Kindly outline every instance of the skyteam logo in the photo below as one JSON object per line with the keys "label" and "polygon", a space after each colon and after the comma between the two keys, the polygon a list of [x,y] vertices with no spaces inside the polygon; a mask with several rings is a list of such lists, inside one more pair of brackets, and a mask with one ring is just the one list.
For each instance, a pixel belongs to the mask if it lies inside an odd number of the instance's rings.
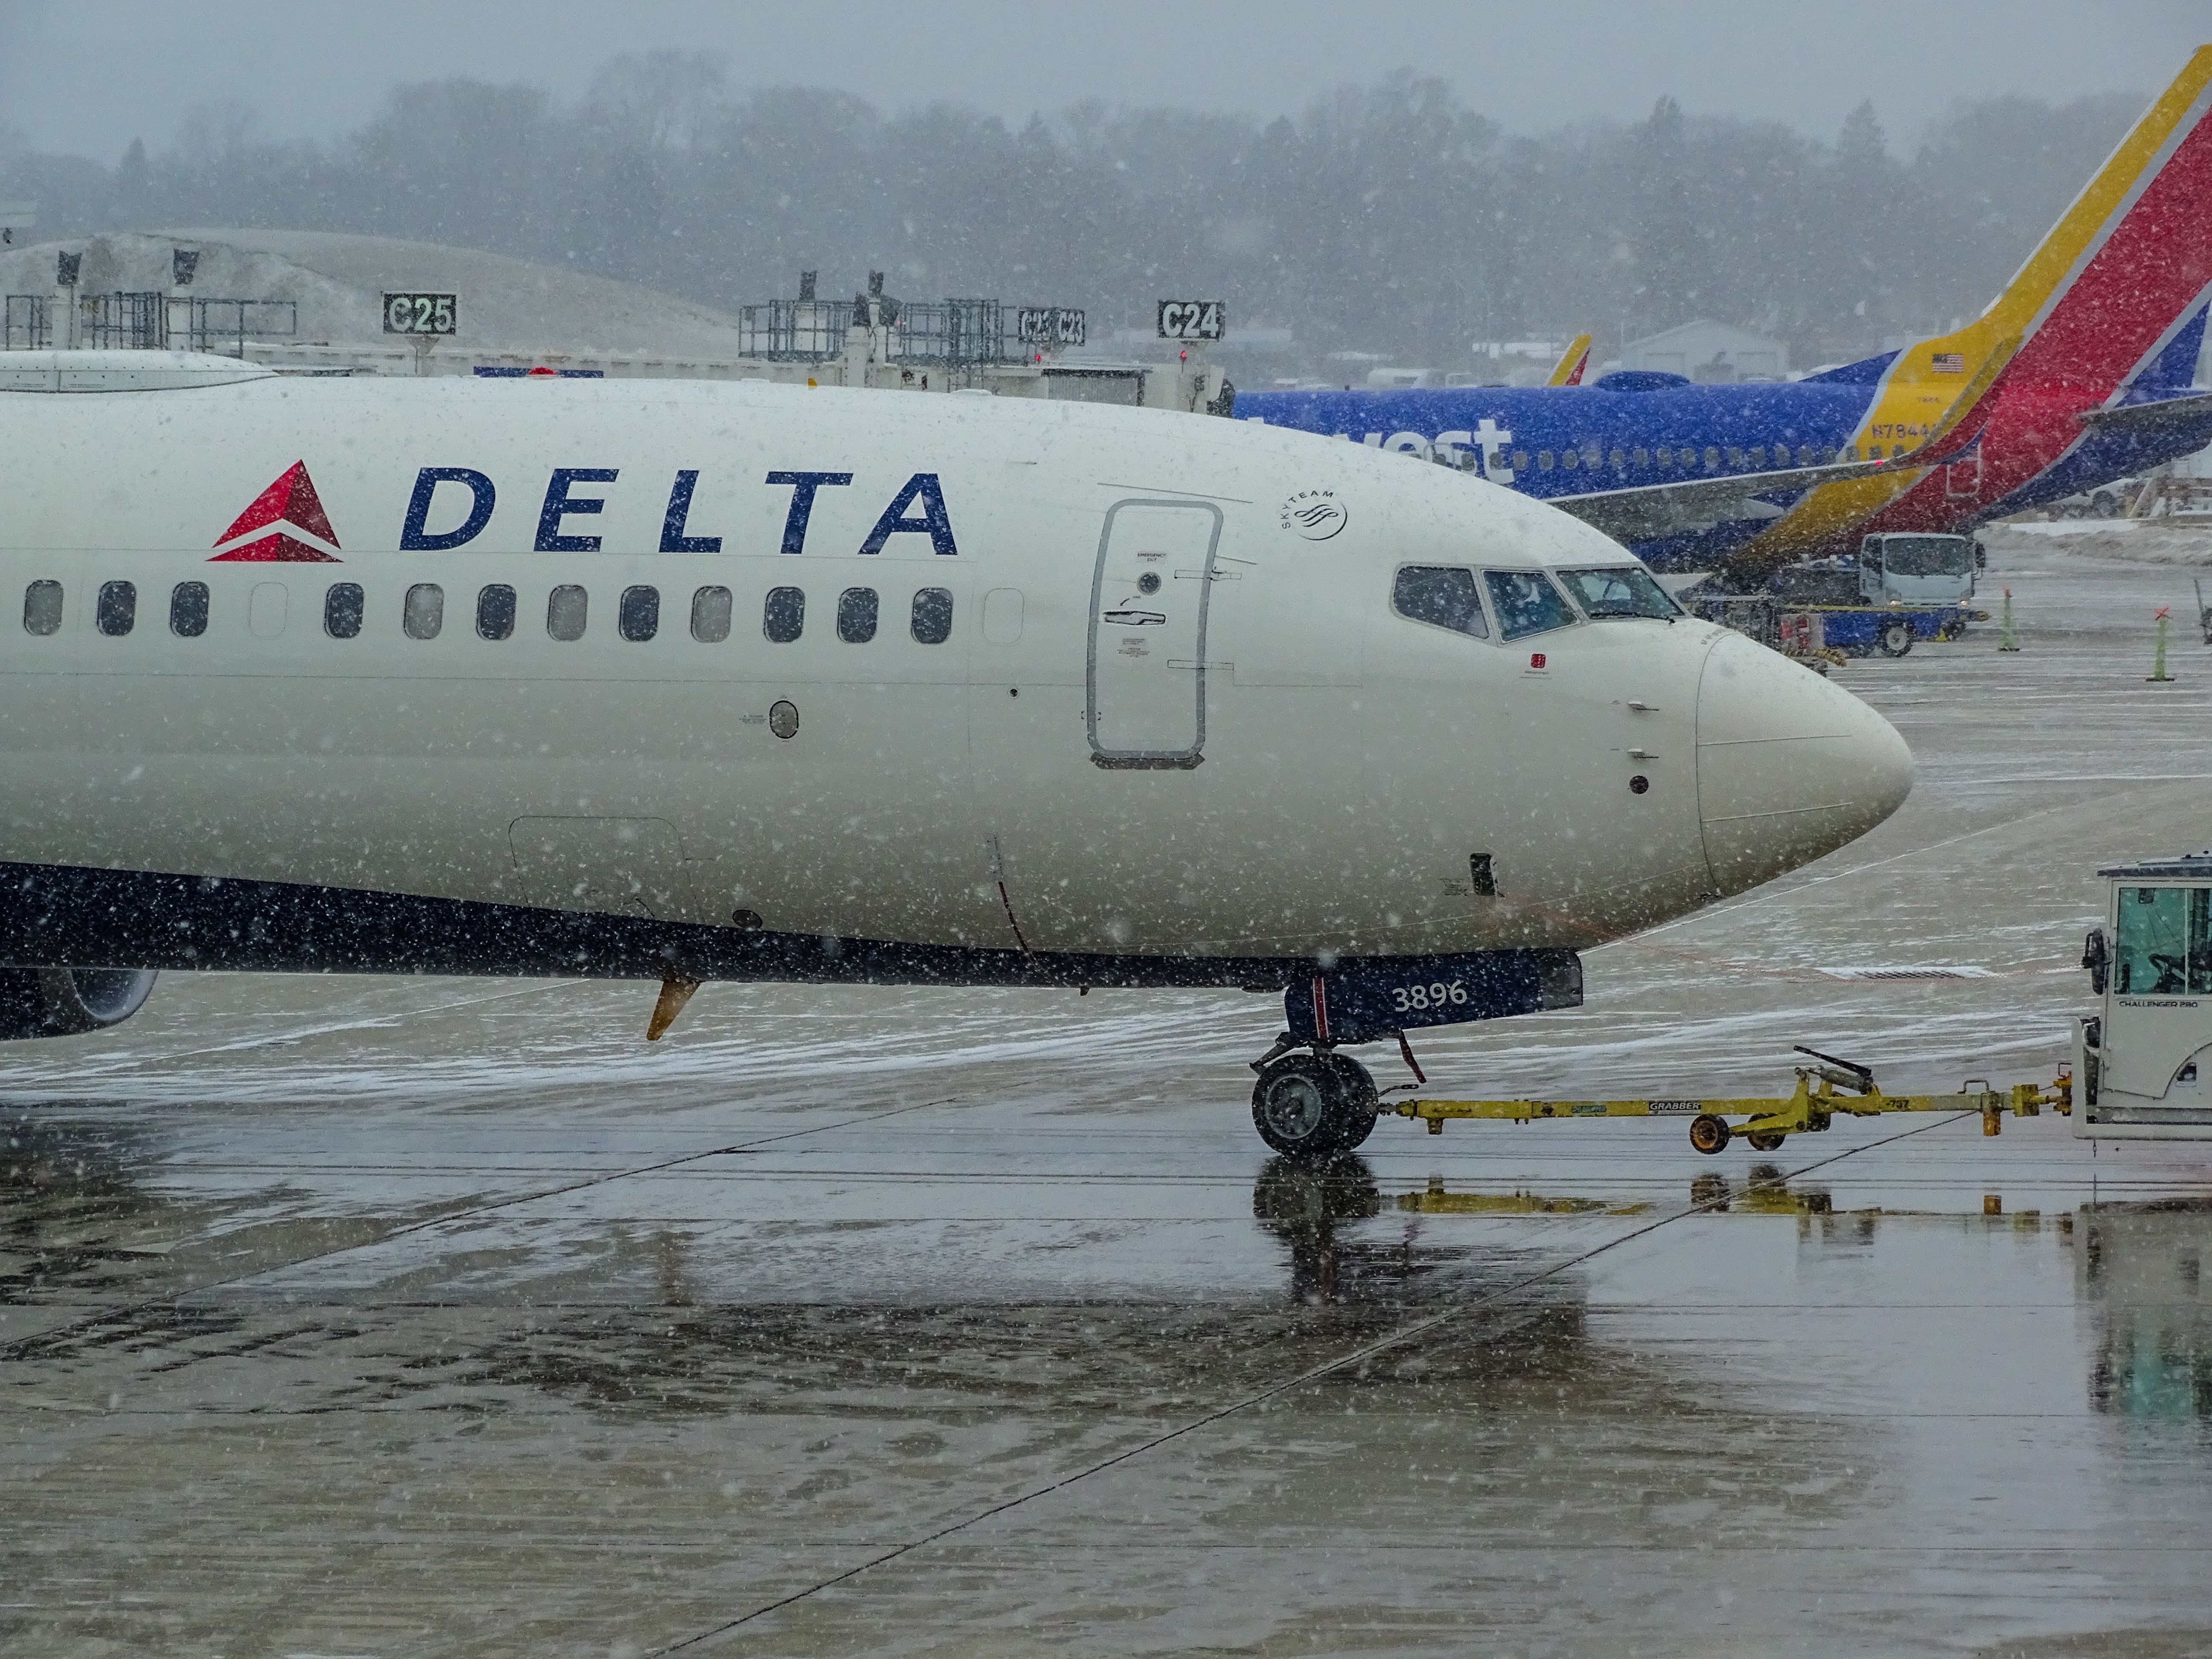
{"label": "skyteam logo", "polygon": [[1330,489],[1308,489],[1295,493],[1284,502],[1279,510],[1280,527],[1292,531],[1309,541],[1323,541],[1335,537],[1348,523],[1348,512]]}
{"label": "skyteam logo", "polygon": [[301,460],[264,490],[217,539],[210,562],[337,562],[335,551],[340,546],[306,468]]}

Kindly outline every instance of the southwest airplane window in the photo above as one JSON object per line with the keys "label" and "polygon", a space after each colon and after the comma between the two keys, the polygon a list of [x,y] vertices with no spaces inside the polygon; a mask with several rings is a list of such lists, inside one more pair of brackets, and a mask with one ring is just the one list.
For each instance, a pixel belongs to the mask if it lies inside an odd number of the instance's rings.
{"label": "southwest airplane window", "polygon": [[731,591],[726,586],[712,586],[697,589],[692,600],[690,630],[695,640],[706,643],[717,643],[728,640],[732,627],[732,599]]}
{"label": "southwest airplane window", "polygon": [[1499,617],[1502,637],[1508,641],[1572,625],[1577,618],[1563,597],[1547,578],[1538,571],[1486,571],[1484,574],[1492,602]]}
{"label": "southwest airplane window", "polygon": [[210,591],[206,582],[185,581],[176,585],[173,590],[170,606],[170,624],[173,633],[181,637],[198,637],[204,634],[210,616]]}
{"label": "southwest airplane window", "polygon": [[503,584],[487,585],[479,592],[476,611],[476,627],[479,636],[488,641],[502,641],[512,636],[517,616],[517,596],[514,586]]}
{"label": "southwest airplane window", "polygon": [[580,639],[586,630],[588,603],[586,590],[580,585],[563,585],[554,587],[548,597],[547,630],[550,637],[557,641],[572,641]]}
{"label": "southwest airplane window", "polygon": [[64,594],[61,583],[52,580],[37,580],[27,586],[22,623],[27,634],[40,636],[51,635],[58,632],[62,622]]}
{"label": "southwest airplane window", "polygon": [[764,604],[763,632],[770,641],[781,643],[797,641],[803,630],[805,600],[804,591],[793,586],[781,586],[769,589]]}
{"label": "southwest airplane window", "polygon": [[912,601],[910,630],[914,641],[931,646],[945,642],[951,629],[954,601],[951,591],[939,586],[918,590]]}
{"label": "southwest airplane window", "polygon": [[112,581],[102,584],[96,600],[95,620],[98,631],[104,635],[118,636],[130,634],[135,623],[136,589],[134,584],[128,581]]}
{"label": "southwest airplane window", "polygon": [[1392,595],[1393,609],[1407,618],[1478,638],[1487,638],[1488,632],[1473,570],[1462,568],[1407,566],[1396,572]]}
{"label": "southwest airplane window", "polygon": [[1678,606],[1644,568],[1634,566],[1559,571],[1558,575],[1591,619],[1638,617],[1669,619],[1681,614]]}
{"label": "southwest airplane window", "polygon": [[840,596],[837,609],[837,631],[842,641],[852,643],[865,643],[872,640],[876,632],[878,616],[878,595],[873,588],[855,587],[846,590]]}
{"label": "southwest airplane window", "polygon": [[409,638],[428,640],[437,637],[442,628],[443,605],[442,586],[435,584],[415,584],[407,590],[403,605],[403,630]]}
{"label": "southwest airplane window", "polygon": [[626,641],[642,642],[652,640],[657,635],[659,609],[659,598],[657,588],[647,586],[633,586],[623,590],[618,603],[617,626],[619,636]]}
{"label": "southwest airplane window", "polygon": [[326,591],[324,621],[325,631],[331,638],[349,639],[358,636],[362,628],[365,606],[364,591],[360,585],[348,582],[334,584]]}

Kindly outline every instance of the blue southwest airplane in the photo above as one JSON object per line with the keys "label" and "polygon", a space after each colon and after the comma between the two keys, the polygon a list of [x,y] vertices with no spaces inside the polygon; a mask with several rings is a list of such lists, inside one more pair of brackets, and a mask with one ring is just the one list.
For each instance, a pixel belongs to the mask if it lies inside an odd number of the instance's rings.
{"label": "blue southwest airplane", "polygon": [[2212,395],[2192,386],[2212,295],[2212,47],[2199,47],[1984,313],[1960,330],[1790,383],[1707,386],[1663,373],[1613,372],[1585,386],[1557,374],[1551,387],[1375,391],[1303,390],[1239,393],[1234,415],[1443,461],[1559,506],[1623,541],[1658,568],[1754,571],[1855,546],[1863,533],[1912,530],[1957,533],[2198,450],[2212,441]]}

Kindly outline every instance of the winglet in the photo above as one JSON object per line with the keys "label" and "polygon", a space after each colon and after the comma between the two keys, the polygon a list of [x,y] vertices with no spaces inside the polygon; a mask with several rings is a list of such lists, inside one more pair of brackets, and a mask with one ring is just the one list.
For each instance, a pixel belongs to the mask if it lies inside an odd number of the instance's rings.
{"label": "winglet", "polygon": [[1587,365],[1593,337],[1588,331],[1577,335],[1567,347],[1553,369],[1547,384],[1549,387],[1581,385]]}

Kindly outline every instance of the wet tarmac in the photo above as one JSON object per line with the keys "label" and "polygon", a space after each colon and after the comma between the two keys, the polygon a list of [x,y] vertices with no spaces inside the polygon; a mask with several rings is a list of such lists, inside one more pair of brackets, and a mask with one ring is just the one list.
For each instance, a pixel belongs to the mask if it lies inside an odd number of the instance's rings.
{"label": "wet tarmac", "polygon": [[[1381,1127],[1358,1157],[1310,1171],[1273,1159],[1250,1131],[1244,1066],[1279,1024],[1265,997],[708,987],[663,1044],[641,1042],[651,990],[634,986],[167,976],[143,1016],[107,1035],[9,1048],[0,1071],[0,1649],[28,1654],[362,1655],[1252,1653],[2197,1655],[2212,1639],[2212,1146],[2091,1147],[2049,1115],[1984,1137],[1978,1116],[1851,1120],[1772,1153],[1694,1154],[1678,1121]],[[1921,781],[1896,819],[1818,866],[1588,960],[1586,1007],[1421,1040],[1438,1092],[1595,1096],[1783,1090],[1797,1042],[1871,1063],[1893,1091],[2047,1079],[2087,996],[2079,942],[2099,908],[2097,864],[2212,842],[2212,653],[2177,633],[2172,685],[2147,684],[2154,607],[2189,615],[2188,574],[2034,549],[2000,553],[1984,599],[2013,586],[2027,650],[2001,656],[1995,632],[1841,671],[1913,744]],[[1894,968],[1954,969],[1958,979],[1850,978]]]}

